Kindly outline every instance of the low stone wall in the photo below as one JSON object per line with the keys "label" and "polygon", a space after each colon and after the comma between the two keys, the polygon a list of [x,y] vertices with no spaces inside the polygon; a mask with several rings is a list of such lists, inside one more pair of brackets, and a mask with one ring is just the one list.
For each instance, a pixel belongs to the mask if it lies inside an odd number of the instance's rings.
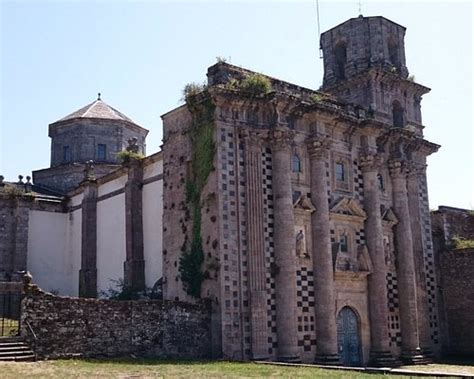
{"label": "low stone wall", "polygon": [[440,259],[441,285],[444,304],[444,316],[446,320],[447,330],[445,353],[452,355],[461,355],[474,357],[474,287],[473,279],[474,267],[474,249],[463,249],[461,250],[445,251],[441,253]]}
{"label": "low stone wall", "polygon": [[87,357],[116,357],[132,355],[139,357],[154,357],[178,359],[210,358],[211,337],[210,328],[210,307],[206,304],[190,304],[181,302],[153,300],[123,301],[59,297],[36,290],[28,292],[23,302],[22,319],[23,328],[22,333],[33,346],[34,340],[26,322],[30,324],[37,337],[36,344],[36,352],[40,358],[54,358],[80,356]]}

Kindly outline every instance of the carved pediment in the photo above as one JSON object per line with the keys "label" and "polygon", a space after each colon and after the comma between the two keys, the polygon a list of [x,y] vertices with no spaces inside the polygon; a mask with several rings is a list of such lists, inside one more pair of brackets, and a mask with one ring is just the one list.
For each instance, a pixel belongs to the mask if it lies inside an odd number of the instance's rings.
{"label": "carved pediment", "polygon": [[305,194],[301,194],[298,198],[294,203],[294,209],[300,211],[308,212],[309,213],[313,213],[315,210],[315,208],[311,201],[311,199]]}
{"label": "carved pediment", "polygon": [[383,213],[382,217],[382,221],[387,224],[391,227],[395,226],[398,222],[398,219],[395,214],[391,208],[389,208]]}
{"label": "carved pediment", "polygon": [[335,218],[344,219],[350,221],[354,221],[363,222],[367,217],[365,212],[355,200],[351,198],[344,197],[339,200],[332,206],[330,210],[330,214],[331,218]]}

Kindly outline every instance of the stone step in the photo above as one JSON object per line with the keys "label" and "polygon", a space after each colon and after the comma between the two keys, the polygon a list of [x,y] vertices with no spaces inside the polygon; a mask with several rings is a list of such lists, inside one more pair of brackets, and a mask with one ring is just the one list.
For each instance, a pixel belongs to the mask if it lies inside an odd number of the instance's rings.
{"label": "stone step", "polygon": [[2,352],[6,352],[23,351],[27,351],[31,350],[29,346],[25,344],[18,346],[11,346],[5,347],[0,345],[0,353]]}
{"label": "stone step", "polygon": [[32,353],[28,355],[16,356],[0,357],[0,361],[7,362],[21,362],[19,361],[26,362],[31,362],[36,360],[36,359],[35,355],[31,352]]}
{"label": "stone step", "polygon": [[0,352],[0,359],[3,357],[8,357],[13,356],[15,357],[29,355],[34,353],[30,350],[21,350],[23,351]]}
{"label": "stone step", "polygon": [[19,342],[24,342],[24,338],[20,336],[15,336],[11,337],[0,337],[0,345],[4,343]]}

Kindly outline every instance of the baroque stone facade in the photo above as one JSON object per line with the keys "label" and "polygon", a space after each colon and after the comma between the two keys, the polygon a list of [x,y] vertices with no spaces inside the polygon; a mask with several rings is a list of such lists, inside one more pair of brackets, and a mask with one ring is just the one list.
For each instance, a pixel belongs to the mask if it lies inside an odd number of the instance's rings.
{"label": "baroque stone facade", "polygon": [[[192,301],[189,289],[192,284],[183,276],[183,254],[202,253],[189,241],[194,241],[196,230],[189,204],[188,187],[196,181],[202,169],[193,163],[201,144],[194,129],[203,123],[202,114],[210,114],[214,144],[213,167],[200,194],[199,232],[203,251],[201,268],[203,277],[199,295],[213,299],[213,346],[215,354],[232,359],[262,359],[327,363],[393,365],[402,360],[412,363],[424,362],[440,350],[436,283],[426,182],[426,158],[440,147],[423,139],[419,101],[429,89],[409,80],[404,55],[404,28],[382,17],[361,17],[349,20],[321,35],[325,74],[322,91],[313,91],[222,62],[208,68],[208,85],[201,93],[188,95],[187,104],[162,116],[164,128],[164,297]],[[248,89],[248,79],[265,83],[259,89]]]}

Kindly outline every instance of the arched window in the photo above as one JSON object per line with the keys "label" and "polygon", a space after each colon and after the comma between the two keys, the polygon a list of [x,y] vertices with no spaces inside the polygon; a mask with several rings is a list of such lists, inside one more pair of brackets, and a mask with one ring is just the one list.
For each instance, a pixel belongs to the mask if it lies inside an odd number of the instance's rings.
{"label": "arched window", "polygon": [[392,106],[393,122],[393,126],[396,127],[400,127],[398,128],[404,127],[404,111],[402,107],[398,101],[395,101]]}
{"label": "arched window", "polygon": [[345,67],[347,60],[347,50],[346,43],[344,42],[340,42],[335,46],[335,50],[336,77],[339,79],[345,79]]}
{"label": "arched window", "polygon": [[301,160],[297,154],[294,154],[292,160],[292,171],[296,173],[298,173],[302,172]]}

